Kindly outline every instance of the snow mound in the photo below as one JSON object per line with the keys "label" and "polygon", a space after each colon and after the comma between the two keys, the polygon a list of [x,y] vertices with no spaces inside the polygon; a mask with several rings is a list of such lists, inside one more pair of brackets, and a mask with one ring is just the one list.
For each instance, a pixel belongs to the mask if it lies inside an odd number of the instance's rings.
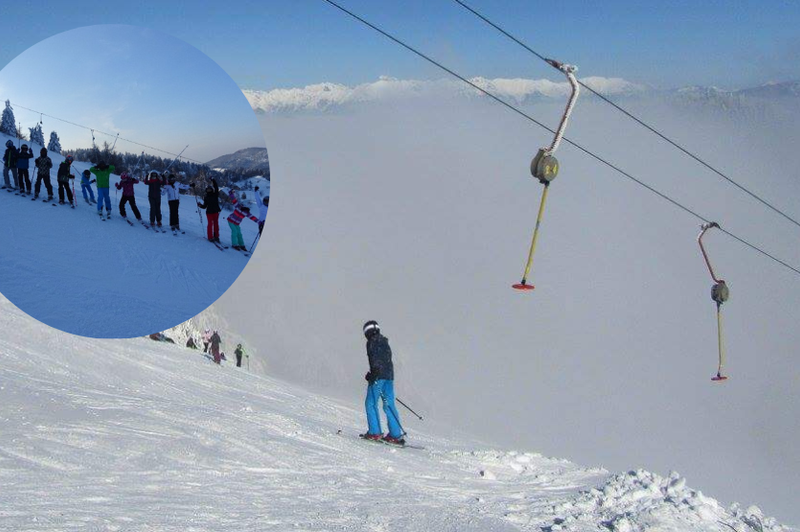
{"label": "snow mound", "polygon": [[547,531],[563,530],[568,531],[586,530],[586,524],[600,525],[613,532],[642,532],[646,530],[675,530],[716,531],[728,529],[737,532],[756,532],[789,530],[769,518],[764,518],[759,507],[752,506],[743,512],[736,504],[725,510],[716,500],[686,486],[686,480],[674,471],[666,478],[645,470],[639,469],[612,476],[601,486],[582,493],[573,500],[562,503],[554,508],[555,517],[550,525],[542,528]]}

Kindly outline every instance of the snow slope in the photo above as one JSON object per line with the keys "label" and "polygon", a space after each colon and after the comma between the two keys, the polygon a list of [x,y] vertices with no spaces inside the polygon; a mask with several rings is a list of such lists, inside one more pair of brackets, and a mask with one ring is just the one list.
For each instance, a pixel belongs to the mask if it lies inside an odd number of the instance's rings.
{"label": "snow slope", "polygon": [[[169,230],[169,210],[166,198],[162,196],[162,212],[166,233],[157,233],[137,224],[128,205],[128,218],[136,224],[132,228],[119,215],[118,203],[122,196],[113,188],[119,177],[111,175],[112,220],[101,222],[95,206],[83,202],[79,181],[74,185],[79,202],[74,210],[66,206],[54,206],[0,190],[0,199],[6,230],[0,232],[0,248],[6,251],[0,264],[0,292],[30,315],[49,325],[71,333],[95,337],[133,337],[167,329],[194,316],[214,302],[237,278],[249,259],[233,249],[221,251],[205,240],[205,212],[200,220],[193,196],[182,196],[180,207],[181,228],[187,233],[176,237]],[[136,202],[144,220],[149,221],[149,205],[146,185],[135,184]],[[246,244],[250,246],[258,232],[256,224],[246,219],[241,226]],[[223,212],[220,217],[220,235],[224,244],[230,245],[230,231],[225,219],[229,213]],[[57,198],[57,167],[63,159],[62,155],[49,153],[54,165],[50,178]],[[90,163],[74,162],[73,172],[77,177]],[[4,145],[8,137],[0,134],[0,141]],[[42,184],[40,199],[47,193]],[[33,146],[37,157],[40,146]]]}
{"label": "snow slope", "polygon": [[257,376],[228,365],[217,367],[196,351],[143,339],[111,340],[74,337],[38,324],[4,300],[0,304],[0,531],[125,531],[340,530],[481,531],[546,530],[599,531],[678,530],[747,532],[789,530],[762,516],[757,508],[722,508],[716,501],[688,488],[676,473],[664,478],[642,470],[616,475],[533,453],[487,449],[477,442],[460,442],[420,432],[420,423],[404,420],[414,442],[427,449],[396,449],[359,440],[355,435],[363,428],[361,411],[271,378]]}

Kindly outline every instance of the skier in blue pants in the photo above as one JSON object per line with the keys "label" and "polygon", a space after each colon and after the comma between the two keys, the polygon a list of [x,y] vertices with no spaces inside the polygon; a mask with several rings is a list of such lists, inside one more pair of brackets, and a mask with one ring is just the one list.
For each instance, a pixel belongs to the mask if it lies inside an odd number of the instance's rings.
{"label": "skier in blue pants", "polygon": [[82,172],[81,184],[83,197],[87,203],[92,204],[96,203],[91,185],[95,180],[91,179],[91,172],[87,169]]}
{"label": "skier in blue pants", "polygon": [[[400,445],[405,443],[399,414],[396,408],[393,382],[394,378],[391,348],[386,337],[381,334],[377,321],[371,320],[364,324],[363,331],[367,341],[366,346],[370,369],[365,376],[368,383],[365,405],[368,427],[368,432],[360,436],[366,439],[375,440],[383,439],[385,442]],[[382,432],[378,407],[379,398],[383,403],[383,409],[386,416],[389,433],[384,436]]]}

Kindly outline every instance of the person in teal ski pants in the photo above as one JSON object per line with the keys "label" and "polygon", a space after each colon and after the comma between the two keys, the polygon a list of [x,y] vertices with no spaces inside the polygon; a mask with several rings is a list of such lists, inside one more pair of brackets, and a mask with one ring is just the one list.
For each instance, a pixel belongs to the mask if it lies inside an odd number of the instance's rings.
{"label": "person in teal ski pants", "polygon": [[[367,341],[366,346],[370,369],[365,378],[368,382],[365,406],[368,428],[368,432],[360,436],[366,439],[373,440],[382,440],[388,443],[401,445],[405,443],[399,414],[395,405],[394,383],[394,377],[391,348],[386,337],[381,334],[378,322],[371,320],[363,325],[363,331]],[[383,403],[383,409],[387,419],[389,433],[384,436],[382,432],[378,404],[380,398]]]}

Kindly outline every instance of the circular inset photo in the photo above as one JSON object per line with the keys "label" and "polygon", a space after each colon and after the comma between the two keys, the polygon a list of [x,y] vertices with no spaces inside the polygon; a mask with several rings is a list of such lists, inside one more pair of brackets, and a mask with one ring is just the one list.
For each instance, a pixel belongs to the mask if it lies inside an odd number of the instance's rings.
{"label": "circular inset photo", "polygon": [[125,25],[97,25],[64,32],[29,48],[0,71],[0,139],[3,179],[0,189],[0,249],[0,292],[19,308],[45,324],[73,334],[104,339],[141,336],[168,329],[198,314],[223,294],[238,277],[261,239],[269,203],[270,173],[264,137],[254,113],[239,87],[212,59],[182,40],[153,30]]}

